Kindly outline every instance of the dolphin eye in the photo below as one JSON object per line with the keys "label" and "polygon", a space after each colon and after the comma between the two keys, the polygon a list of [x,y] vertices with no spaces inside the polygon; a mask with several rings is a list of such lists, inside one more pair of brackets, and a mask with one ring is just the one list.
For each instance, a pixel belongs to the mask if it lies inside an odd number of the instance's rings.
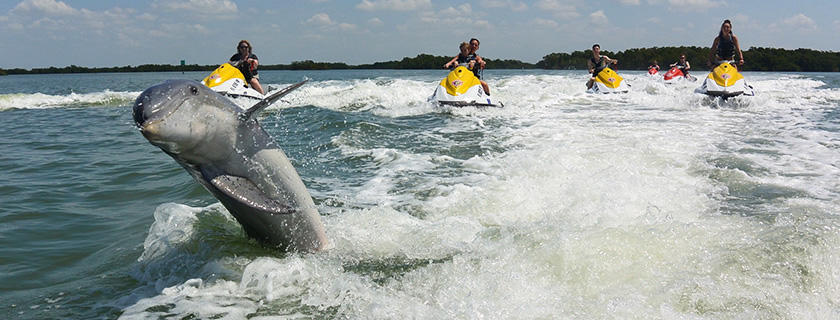
{"label": "dolphin eye", "polygon": [[197,95],[198,94],[198,90],[197,87],[193,86],[190,86],[190,91],[193,95]]}

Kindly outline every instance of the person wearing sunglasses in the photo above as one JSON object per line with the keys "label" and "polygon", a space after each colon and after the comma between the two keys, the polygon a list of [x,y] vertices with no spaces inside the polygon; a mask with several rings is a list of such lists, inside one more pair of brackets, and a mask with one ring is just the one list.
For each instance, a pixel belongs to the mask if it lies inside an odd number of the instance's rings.
{"label": "person wearing sunglasses", "polygon": [[240,40],[237,46],[237,53],[230,58],[230,63],[238,68],[242,72],[245,77],[246,83],[262,94],[265,93],[259,81],[258,69],[259,62],[257,56],[251,52],[253,48],[248,40]]}
{"label": "person wearing sunglasses", "polygon": [[670,65],[670,67],[678,67],[683,73],[684,77],[689,78],[689,71],[691,68],[690,64],[686,59],[686,58],[685,54],[683,54],[678,58],[680,59],[676,62]]}

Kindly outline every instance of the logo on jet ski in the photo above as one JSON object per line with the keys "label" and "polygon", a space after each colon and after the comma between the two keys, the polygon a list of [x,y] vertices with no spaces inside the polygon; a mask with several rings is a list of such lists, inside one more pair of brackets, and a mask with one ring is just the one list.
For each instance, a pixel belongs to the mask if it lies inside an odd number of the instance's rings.
{"label": "logo on jet ski", "polygon": [[463,83],[463,81],[459,80],[454,80],[452,83],[453,87],[458,87],[462,85]]}
{"label": "logo on jet ski", "polygon": [[611,81],[611,83],[616,81],[616,79],[612,77],[611,77],[607,79],[610,83]]}
{"label": "logo on jet ski", "polygon": [[725,73],[720,76],[724,79],[728,79],[732,76],[729,74],[728,74]]}

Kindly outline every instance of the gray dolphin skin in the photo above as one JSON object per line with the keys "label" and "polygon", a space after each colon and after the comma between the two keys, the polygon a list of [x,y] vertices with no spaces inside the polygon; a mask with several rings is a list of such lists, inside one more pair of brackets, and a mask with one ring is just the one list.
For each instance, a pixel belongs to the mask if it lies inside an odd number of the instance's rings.
{"label": "gray dolphin skin", "polygon": [[[135,122],[146,139],[169,155],[223,204],[241,225],[247,235],[269,246],[275,246],[285,251],[314,252],[326,249],[328,242],[320,216],[310,195],[296,171],[281,149],[256,120],[257,110],[244,110],[225,97],[195,81],[185,80],[170,80],[144,90],[135,101],[133,112]],[[265,103],[257,108],[265,108]]]}

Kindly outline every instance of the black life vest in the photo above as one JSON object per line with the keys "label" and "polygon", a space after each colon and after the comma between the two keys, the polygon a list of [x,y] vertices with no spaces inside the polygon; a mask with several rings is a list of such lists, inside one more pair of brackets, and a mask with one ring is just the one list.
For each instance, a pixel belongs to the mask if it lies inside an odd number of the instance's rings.
{"label": "black life vest", "polygon": [[475,61],[476,59],[476,55],[474,54],[469,54],[465,56],[462,56],[460,53],[457,58],[457,63],[460,64],[469,64],[470,61]]}
{"label": "black life vest", "polygon": [[735,52],[734,36],[730,33],[728,38],[724,35],[719,36],[719,41],[716,55],[722,59],[733,59]]}
{"label": "black life vest", "polygon": [[595,67],[593,73],[593,75],[597,75],[601,71],[607,67],[609,65],[606,63],[604,63],[605,58],[602,55],[597,61],[594,57],[589,59],[593,64]]}

